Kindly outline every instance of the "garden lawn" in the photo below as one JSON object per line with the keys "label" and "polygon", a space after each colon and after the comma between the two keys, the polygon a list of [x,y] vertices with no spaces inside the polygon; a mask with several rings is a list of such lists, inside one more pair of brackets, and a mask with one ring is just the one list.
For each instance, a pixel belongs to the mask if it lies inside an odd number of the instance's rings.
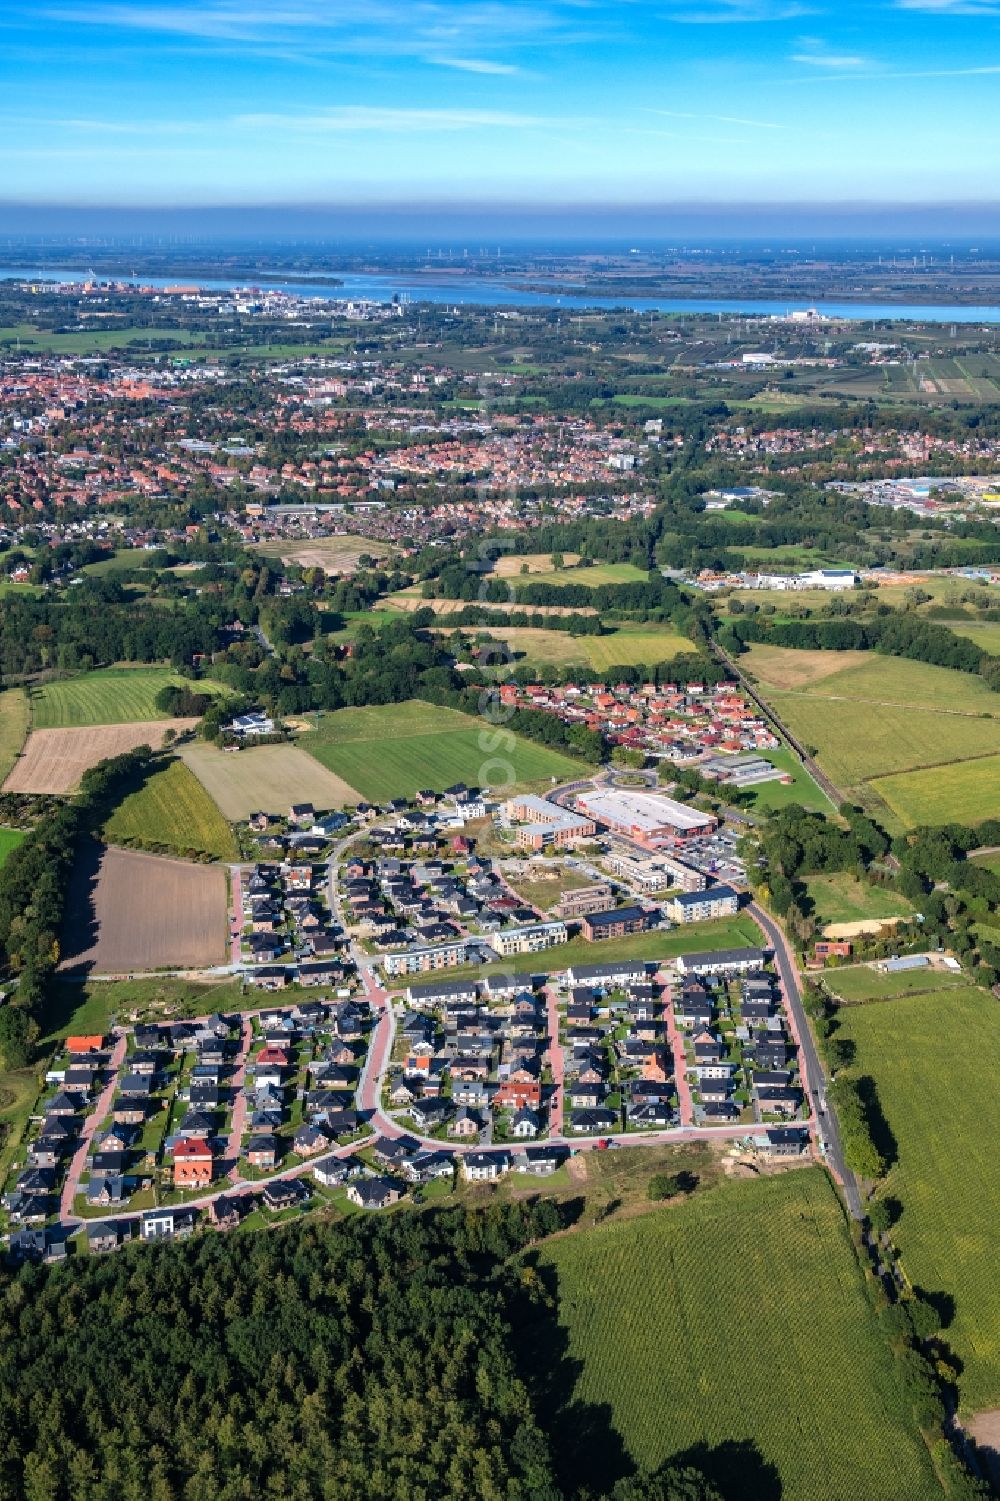
{"label": "garden lawn", "polygon": [[110,843],[159,852],[190,856],[208,856],[223,861],[235,860],[238,854],[232,831],[212,799],[186,765],[178,760],[171,760],[153,771],[140,789],[128,795],[111,816],[104,829],[104,836]]}
{"label": "garden lawn", "polygon": [[[634,1463],[652,1470],[678,1453],[698,1449],[692,1462],[719,1482],[726,1496],[782,1496],[783,1501],[929,1501],[941,1495],[926,1452],[899,1390],[891,1356],[867,1299],[839,1201],[826,1175],[813,1167],[771,1179],[718,1186],[636,1219],[622,1219],[558,1238],[540,1248],[541,1271],[554,1277],[557,1319],[566,1341],[564,1358],[575,1378],[571,1404],[556,1417],[555,1445],[570,1485],[607,1486],[617,1437]],[[551,1331],[544,1323],[534,1338],[548,1342]],[[544,1362],[544,1345],[532,1355]]]}
{"label": "garden lawn", "polygon": [[4,782],[12,769],[27,737],[29,717],[27,698],[22,688],[12,688],[0,693],[0,786]]}
{"label": "garden lawn", "polygon": [[902,1216],[892,1233],[906,1275],[916,1285],[954,1300],[954,1318],[943,1335],[962,1363],[958,1386],[963,1414],[1000,1404],[1000,1283],[996,1263],[997,1207],[1000,1202],[1000,1109],[995,1081],[1000,1073],[1000,1017],[997,1000],[984,990],[965,985],[931,997],[910,997],[882,1005],[844,1008],[839,1014],[842,1036],[854,1042],[857,1052],[854,1071],[873,1077],[882,1111],[896,1147],[884,1192],[902,1203]]}
{"label": "garden lawn", "polygon": [[799,761],[795,753],[785,747],[761,752],[762,758],[792,775],[793,779],[789,785],[778,781],[769,782],[745,789],[752,796],[748,806],[752,811],[765,812],[782,808],[792,804],[797,804],[810,811],[817,811],[830,814],[832,806],[829,800]]}
{"label": "garden lawn", "polygon": [[584,763],[515,735],[511,748],[507,732],[459,712],[414,700],[399,704],[337,711],[322,718],[318,730],[301,735],[297,743],[367,800],[382,802],[394,797],[412,798],[421,788],[441,791],[457,782],[508,789],[552,779],[567,780],[588,773]]}
{"label": "garden lawn", "polygon": [[31,715],[33,728],[57,728],[154,720],[167,717],[156,708],[155,697],[166,685],[187,685],[202,693],[217,693],[227,691],[210,681],[193,682],[168,667],[104,668],[72,679],[48,682],[31,691]]}

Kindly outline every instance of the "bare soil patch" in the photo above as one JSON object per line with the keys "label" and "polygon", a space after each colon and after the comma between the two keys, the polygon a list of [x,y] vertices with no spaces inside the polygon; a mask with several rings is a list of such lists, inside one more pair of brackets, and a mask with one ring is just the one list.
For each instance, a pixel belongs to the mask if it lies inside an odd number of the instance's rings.
{"label": "bare soil patch", "polygon": [[194,728],[197,719],[176,719],[64,728],[33,730],[3,785],[4,792],[40,794],[62,794],[75,790],[83,773],[104,759],[122,754],[144,744],[159,750],[169,729],[179,735]]}
{"label": "bare soil patch", "polygon": [[62,971],[122,975],[160,968],[194,968],[226,962],[227,892],[224,868],[91,844],[81,849],[73,875],[62,943]]}
{"label": "bare soil patch", "polygon": [[892,928],[907,919],[900,917],[886,917],[879,919],[870,919],[829,924],[823,928],[823,936],[830,939],[848,939],[853,937],[877,933],[886,928]]}

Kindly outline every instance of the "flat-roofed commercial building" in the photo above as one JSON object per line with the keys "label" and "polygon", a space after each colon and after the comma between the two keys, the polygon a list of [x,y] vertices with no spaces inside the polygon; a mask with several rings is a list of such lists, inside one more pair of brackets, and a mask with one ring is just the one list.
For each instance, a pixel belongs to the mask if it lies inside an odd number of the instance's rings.
{"label": "flat-roofed commercial building", "polygon": [[577,798],[578,807],[597,823],[625,836],[644,847],[656,849],[663,845],[675,845],[710,833],[717,825],[718,820],[713,816],[657,793],[648,793],[615,788],[580,794]]}
{"label": "flat-roofed commercial building", "polygon": [[551,921],[500,931],[489,935],[490,946],[502,957],[518,954],[533,953],[566,942],[568,936],[565,923],[561,921]]}
{"label": "flat-roofed commercial building", "polygon": [[638,892],[649,893],[674,888],[687,892],[700,892],[707,886],[707,878],[704,873],[664,852],[645,858],[629,854],[620,848],[615,848],[600,862],[609,872]]}
{"label": "flat-roofed commercial building", "polygon": [[659,916],[655,911],[649,912],[638,906],[629,906],[610,911],[592,912],[582,919],[582,934],[587,941],[597,941],[608,938],[619,938],[644,931]]}
{"label": "flat-roofed commercial building", "polygon": [[511,822],[522,826],[514,829],[517,842],[521,847],[538,850],[548,847],[563,848],[592,837],[596,834],[595,824],[589,816],[564,809],[554,802],[530,795],[510,799],[504,808]]}
{"label": "flat-roofed commercial building", "polygon": [[738,910],[738,895],[731,887],[720,885],[701,892],[682,893],[671,899],[664,908],[672,920],[680,924],[702,921],[736,914]]}

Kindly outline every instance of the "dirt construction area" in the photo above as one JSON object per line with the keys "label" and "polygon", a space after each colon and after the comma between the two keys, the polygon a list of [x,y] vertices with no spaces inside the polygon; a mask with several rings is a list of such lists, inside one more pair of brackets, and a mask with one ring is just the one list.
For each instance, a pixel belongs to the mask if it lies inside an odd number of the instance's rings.
{"label": "dirt construction area", "polygon": [[362,801],[360,794],[345,781],[327,769],[304,750],[292,745],[271,745],[248,747],[238,752],[228,752],[198,741],[182,748],[181,757],[215,802],[225,818],[234,822],[246,820],[255,810],[286,816],[292,804],[310,802],[318,812],[338,811]]}
{"label": "dirt construction area", "polygon": [[83,773],[104,759],[122,754],[145,743],[159,750],[169,729],[179,735],[193,728],[198,720],[185,718],[70,728],[40,729],[32,732],[2,787],[3,792],[41,794],[60,794],[75,791]]}
{"label": "dirt construction area", "polygon": [[160,968],[194,968],[224,963],[227,957],[227,891],[225,869],[92,844],[81,850],[74,871],[62,943],[61,971],[120,975]]}

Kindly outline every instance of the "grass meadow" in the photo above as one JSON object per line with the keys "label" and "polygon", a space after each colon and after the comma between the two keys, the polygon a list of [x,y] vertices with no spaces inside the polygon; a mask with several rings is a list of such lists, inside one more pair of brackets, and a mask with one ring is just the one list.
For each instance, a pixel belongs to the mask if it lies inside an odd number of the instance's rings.
{"label": "grass meadow", "polygon": [[225,691],[209,681],[193,683],[168,667],[103,668],[74,678],[44,683],[31,691],[31,718],[33,728],[59,728],[153,720],[165,717],[156,707],[155,698],[164,686],[186,684],[204,693]]}
{"label": "grass meadow", "polygon": [[817,923],[822,927],[829,924],[848,923],[910,915],[913,906],[902,896],[885,888],[870,884],[847,872],[809,876],[806,882],[807,891],[814,904],[814,913]]}
{"label": "grass meadow", "polygon": [[858,1002],[886,1000],[919,993],[930,993],[967,986],[967,977],[959,972],[927,968],[889,973],[865,966],[860,965],[825,971],[823,977],[824,988],[847,1002]]}
{"label": "grass meadow", "polygon": [[0,827],[0,867],[4,864],[9,855],[21,844],[26,836],[25,832],[17,829]]}
{"label": "grass meadow", "polygon": [[902,997],[885,1004],[843,1008],[840,1035],[854,1042],[857,1052],[855,1071],[873,1077],[890,1138],[892,1163],[883,1192],[899,1200],[903,1212],[892,1233],[906,1274],[915,1285],[954,1300],[954,1316],[943,1335],[963,1365],[958,1386],[964,1414],[1000,1404],[1000,1279],[996,1274],[996,1216],[1000,1195],[1000,1156],[996,1149],[998,1118],[996,1080],[1000,1071],[1000,1032],[997,1000],[987,992],[967,985],[947,988],[931,996]]}
{"label": "grass meadow", "polygon": [[222,861],[236,860],[238,854],[231,829],[207,791],[181,760],[171,760],[152,772],[140,789],[128,795],[113,813],[105,826],[104,835],[110,843],[167,853],[207,856]]}
{"label": "grass meadow", "polygon": [[28,732],[29,718],[28,700],[22,688],[11,688],[0,693],[0,786],[4,782],[12,769],[23,746]]}
{"label": "grass meadow", "polygon": [[440,791],[456,782],[499,786],[509,765],[513,770],[516,785],[524,786],[554,778],[566,780],[587,772],[583,763],[517,736],[511,749],[507,733],[454,710],[412,700],[401,704],[335,711],[320,721],[319,729],[302,735],[297,743],[367,800],[382,802],[393,797],[411,797],[424,788]]}
{"label": "grass meadow", "polygon": [[973,824],[1000,815],[1000,754],[964,761],[944,767],[935,767],[876,779],[872,784],[875,791],[888,805],[907,829],[920,824],[938,824],[950,822]]}
{"label": "grass meadow", "polygon": [[698,649],[690,639],[667,627],[625,625],[604,636],[574,636],[565,631],[528,627],[489,627],[489,636],[506,642],[517,659],[529,665],[588,665],[598,672],[620,666],[652,666]]}
{"label": "grass meadow", "polygon": [[[876,1324],[834,1189],[821,1170],[810,1168],[776,1177],[717,1186],[640,1218],[625,1218],[559,1238],[541,1248],[541,1269],[554,1277],[558,1323],[575,1383],[555,1421],[557,1448],[572,1482],[604,1488],[619,1440],[631,1461],[651,1470],[677,1454],[695,1450],[694,1461],[731,1496],[782,1496],[785,1501],[929,1501],[940,1494],[923,1442],[914,1430],[896,1380],[890,1352]],[[534,1338],[551,1337],[547,1325]]]}

